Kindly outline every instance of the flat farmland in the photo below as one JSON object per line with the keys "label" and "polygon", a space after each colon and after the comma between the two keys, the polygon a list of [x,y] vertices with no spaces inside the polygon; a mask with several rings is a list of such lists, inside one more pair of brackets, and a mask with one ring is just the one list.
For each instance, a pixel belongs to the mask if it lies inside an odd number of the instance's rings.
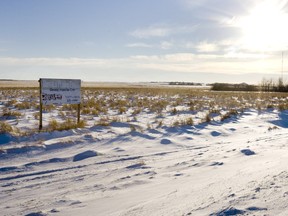
{"label": "flat farmland", "polygon": [[0,137],[0,208],[3,215],[193,215],[277,215],[286,211],[288,169],[285,165],[288,158],[287,149],[288,94],[282,93],[244,92],[215,92],[205,89],[148,84],[102,83],[86,83],[82,84],[81,121],[76,123],[77,114],[75,105],[48,105],[43,107],[43,129],[39,132],[39,96],[38,81],[32,81],[26,84],[9,81],[0,81],[0,116],[1,120]]}

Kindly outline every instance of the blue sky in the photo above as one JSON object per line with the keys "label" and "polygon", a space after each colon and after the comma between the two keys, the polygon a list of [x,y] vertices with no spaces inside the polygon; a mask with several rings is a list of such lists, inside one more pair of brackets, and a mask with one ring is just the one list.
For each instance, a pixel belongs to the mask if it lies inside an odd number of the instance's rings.
{"label": "blue sky", "polygon": [[40,78],[75,78],[87,81],[135,82],[142,81],[165,81],[210,82],[238,82],[259,83],[262,78],[279,77],[287,71],[288,41],[288,1],[276,0],[138,0],[0,0],[0,79],[31,79],[36,80]]}

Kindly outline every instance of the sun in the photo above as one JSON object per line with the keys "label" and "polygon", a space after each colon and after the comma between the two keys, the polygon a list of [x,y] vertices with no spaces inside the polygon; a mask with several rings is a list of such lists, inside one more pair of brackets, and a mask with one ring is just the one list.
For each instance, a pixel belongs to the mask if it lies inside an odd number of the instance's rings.
{"label": "sun", "polygon": [[250,50],[259,51],[275,51],[280,50],[287,49],[288,41],[288,30],[287,26],[288,22],[288,14],[284,10],[284,4],[276,0],[272,1],[265,1],[254,8],[250,12],[248,16],[241,18],[239,23],[243,34],[242,42],[244,47]]}

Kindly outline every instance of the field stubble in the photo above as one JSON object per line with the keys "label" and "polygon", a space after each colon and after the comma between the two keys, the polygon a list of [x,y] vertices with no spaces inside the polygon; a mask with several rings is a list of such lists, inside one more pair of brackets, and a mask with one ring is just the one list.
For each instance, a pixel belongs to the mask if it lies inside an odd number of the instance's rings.
{"label": "field stubble", "polygon": [[[284,93],[244,92],[216,92],[191,88],[153,87],[109,87],[86,87],[82,88],[81,121],[80,125],[76,123],[77,105],[64,105],[60,106],[50,105],[43,107],[44,131],[63,130],[74,129],[78,127],[108,127],[115,123],[126,123],[130,126],[131,131],[156,129],[160,127],[170,127],[193,126],[205,123],[217,122],[222,123],[228,119],[242,114],[248,109],[255,109],[260,112],[269,109],[277,109],[281,111],[288,109],[288,95]],[[35,88],[4,87],[0,89],[0,119],[1,117],[0,133],[14,133],[20,135],[38,132],[39,112],[39,90]]]}

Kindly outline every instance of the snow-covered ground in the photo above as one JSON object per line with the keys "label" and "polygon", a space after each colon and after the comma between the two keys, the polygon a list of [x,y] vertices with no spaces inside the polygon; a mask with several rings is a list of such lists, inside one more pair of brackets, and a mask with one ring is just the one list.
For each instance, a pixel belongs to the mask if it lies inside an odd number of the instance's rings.
{"label": "snow-covered ground", "polygon": [[[94,124],[95,118],[87,117],[88,124],[85,128],[62,131],[46,131],[20,136],[7,133],[0,134],[0,215],[114,215],[180,215],[288,215],[288,140],[288,111],[273,109],[258,110],[249,108],[220,122],[220,116],[215,115],[211,121],[202,122],[203,114],[185,110],[185,105],[177,104],[178,114],[172,114],[169,104],[160,116],[145,109],[129,121],[113,121],[107,126]],[[32,118],[34,110],[24,111],[24,115],[15,123],[15,119],[1,119],[23,130],[37,126],[37,120]],[[175,124],[176,118],[182,119],[193,115],[194,125]],[[120,116],[119,119],[131,117],[129,111],[121,115],[110,109],[106,115]],[[44,114],[47,122],[50,115],[60,119],[55,113]],[[154,119],[161,119],[161,125],[159,120],[153,123]]]}

